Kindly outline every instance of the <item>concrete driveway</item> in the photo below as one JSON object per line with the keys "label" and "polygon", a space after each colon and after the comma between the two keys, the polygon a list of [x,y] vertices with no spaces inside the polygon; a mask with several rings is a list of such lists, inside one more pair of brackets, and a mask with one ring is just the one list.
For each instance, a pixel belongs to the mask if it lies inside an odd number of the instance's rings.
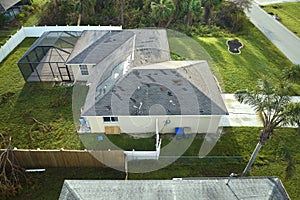
{"label": "concrete driveway", "polygon": [[[255,127],[259,127],[263,126],[262,121],[255,110],[250,106],[249,105],[240,103],[235,99],[234,94],[222,94],[222,97],[229,113],[229,115],[223,117],[220,126],[227,127],[239,127],[244,126]],[[300,102],[300,96],[295,96],[291,97],[291,102]]]}
{"label": "concrete driveway", "polygon": [[[250,18],[250,21],[269,39],[293,64],[300,64],[300,39],[293,33],[267,13],[262,9],[254,2],[249,10],[245,10],[246,15]],[[263,1],[268,1],[266,0],[256,0],[260,2]]]}

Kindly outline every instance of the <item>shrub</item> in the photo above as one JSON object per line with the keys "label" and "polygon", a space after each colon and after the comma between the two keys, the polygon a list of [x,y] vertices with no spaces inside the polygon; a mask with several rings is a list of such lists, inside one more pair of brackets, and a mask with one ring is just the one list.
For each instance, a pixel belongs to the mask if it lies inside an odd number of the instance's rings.
{"label": "shrub", "polygon": [[5,14],[0,13],[0,26],[4,25],[7,19],[4,15]]}

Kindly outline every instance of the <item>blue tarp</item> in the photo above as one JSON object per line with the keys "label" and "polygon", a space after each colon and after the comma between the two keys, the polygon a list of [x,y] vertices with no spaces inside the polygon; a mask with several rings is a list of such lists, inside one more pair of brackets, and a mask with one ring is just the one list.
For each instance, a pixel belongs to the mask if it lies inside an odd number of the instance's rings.
{"label": "blue tarp", "polygon": [[176,129],[175,127],[175,131],[176,135],[183,134],[184,134],[184,128],[177,127]]}
{"label": "blue tarp", "polygon": [[98,136],[98,141],[102,141],[103,140],[103,136]]}

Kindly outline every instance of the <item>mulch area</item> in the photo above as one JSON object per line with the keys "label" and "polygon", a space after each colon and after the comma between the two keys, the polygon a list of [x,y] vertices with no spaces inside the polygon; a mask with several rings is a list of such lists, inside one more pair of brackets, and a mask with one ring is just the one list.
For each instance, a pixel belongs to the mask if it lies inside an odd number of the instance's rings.
{"label": "mulch area", "polygon": [[231,53],[236,54],[240,54],[241,52],[240,50],[243,46],[243,44],[239,41],[236,39],[232,40],[227,40],[226,45],[227,43],[228,49],[228,51]]}

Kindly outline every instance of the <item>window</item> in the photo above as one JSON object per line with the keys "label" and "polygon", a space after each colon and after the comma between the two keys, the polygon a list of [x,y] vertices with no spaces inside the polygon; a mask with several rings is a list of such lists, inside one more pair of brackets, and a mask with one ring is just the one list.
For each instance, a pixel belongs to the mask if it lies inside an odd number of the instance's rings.
{"label": "window", "polygon": [[87,65],[79,65],[80,69],[82,75],[89,75],[89,74],[88,70]]}
{"label": "window", "polygon": [[103,117],[103,119],[104,123],[117,122],[118,122],[118,118],[116,117]]}

